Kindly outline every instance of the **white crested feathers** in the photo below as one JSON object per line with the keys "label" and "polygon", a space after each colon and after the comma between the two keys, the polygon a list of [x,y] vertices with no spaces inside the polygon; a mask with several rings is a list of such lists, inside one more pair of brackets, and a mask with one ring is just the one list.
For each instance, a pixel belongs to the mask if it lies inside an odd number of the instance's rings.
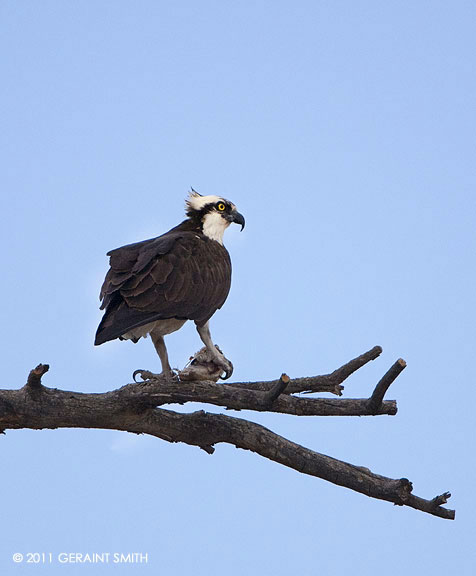
{"label": "white crested feathers", "polygon": [[214,195],[203,196],[194,191],[189,193],[189,196],[186,201],[186,207],[191,210],[198,211],[202,209],[208,204],[214,204],[224,199]]}

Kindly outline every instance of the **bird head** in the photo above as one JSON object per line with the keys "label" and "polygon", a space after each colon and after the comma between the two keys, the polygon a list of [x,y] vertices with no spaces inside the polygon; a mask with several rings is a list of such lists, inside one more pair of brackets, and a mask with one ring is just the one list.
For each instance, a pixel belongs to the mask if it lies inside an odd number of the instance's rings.
{"label": "bird head", "polygon": [[238,212],[235,205],[230,201],[218,196],[213,195],[203,196],[192,189],[186,201],[186,213],[189,218],[199,223],[204,235],[222,244],[223,235],[226,228],[232,223],[240,224],[242,231],[245,225],[245,220],[242,214]]}

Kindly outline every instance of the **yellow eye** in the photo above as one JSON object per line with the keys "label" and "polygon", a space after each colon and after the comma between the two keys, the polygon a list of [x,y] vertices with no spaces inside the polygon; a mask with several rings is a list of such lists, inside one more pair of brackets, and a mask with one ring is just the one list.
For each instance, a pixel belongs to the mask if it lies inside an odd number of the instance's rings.
{"label": "yellow eye", "polygon": [[217,207],[219,211],[224,211],[225,209],[226,208],[224,203],[218,203]]}

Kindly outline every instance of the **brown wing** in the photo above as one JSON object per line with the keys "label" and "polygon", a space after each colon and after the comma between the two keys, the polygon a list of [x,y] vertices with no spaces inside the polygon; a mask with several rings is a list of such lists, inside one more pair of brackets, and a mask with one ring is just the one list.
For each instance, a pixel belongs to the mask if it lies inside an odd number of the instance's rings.
{"label": "brown wing", "polygon": [[122,247],[110,252],[110,267],[101,290],[102,308],[106,310],[97,332],[95,345],[117,338],[132,329],[156,320],[170,318],[189,319],[203,325],[226,300],[231,285],[231,264],[228,252],[222,245],[196,232],[173,230],[161,237]]}

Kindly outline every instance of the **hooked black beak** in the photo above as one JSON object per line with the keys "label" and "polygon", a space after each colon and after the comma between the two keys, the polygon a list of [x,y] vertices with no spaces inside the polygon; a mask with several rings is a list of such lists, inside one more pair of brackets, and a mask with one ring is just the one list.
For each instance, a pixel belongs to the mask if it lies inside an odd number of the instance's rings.
{"label": "hooked black beak", "polygon": [[231,221],[237,224],[241,224],[241,231],[244,229],[245,225],[245,221],[244,216],[240,213],[236,211],[233,211],[231,215]]}

